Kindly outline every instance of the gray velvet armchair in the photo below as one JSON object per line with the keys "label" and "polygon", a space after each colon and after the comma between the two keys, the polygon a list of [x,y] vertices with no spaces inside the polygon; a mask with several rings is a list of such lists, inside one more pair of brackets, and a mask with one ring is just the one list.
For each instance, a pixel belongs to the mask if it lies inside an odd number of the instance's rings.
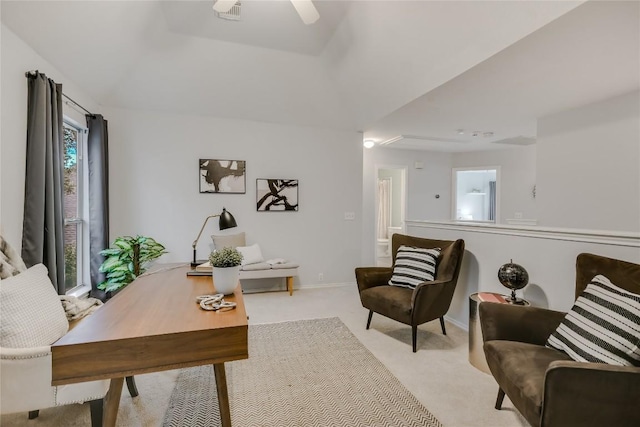
{"label": "gray velvet armchair", "polygon": [[[553,427],[640,426],[640,367],[626,367],[574,361],[565,353],[545,346],[545,342],[565,317],[566,313],[534,307],[521,307],[503,304],[481,303],[479,309],[484,342],[484,349],[488,365],[499,386],[496,408],[500,410],[505,393],[520,412],[532,426]],[[636,294],[640,294],[640,265],[590,254],[581,254],[577,257],[576,272],[576,299],[596,275],[602,274],[619,287]]]}
{"label": "gray velvet armchair", "polygon": [[392,254],[394,266],[398,249],[402,245],[428,249],[435,248],[441,248],[441,253],[437,263],[435,280],[421,283],[414,289],[387,285],[393,274],[393,268],[383,267],[370,267],[356,268],[355,273],[362,306],[370,310],[366,328],[369,329],[372,317],[374,312],[411,326],[412,330],[412,338],[413,352],[417,351],[417,326],[439,318],[443,334],[447,335],[443,318],[450,306],[456,286],[464,252],[464,240],[449,241],[428,239],[399,234],[394,234],[392,238]]}

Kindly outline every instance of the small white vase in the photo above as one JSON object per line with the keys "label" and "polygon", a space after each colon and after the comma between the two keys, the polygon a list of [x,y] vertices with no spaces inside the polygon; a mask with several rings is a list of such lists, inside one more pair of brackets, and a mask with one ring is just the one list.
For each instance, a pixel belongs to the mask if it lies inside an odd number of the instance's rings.
{"label": "small white vase", "polygon": [[232,295],[238,284],[240,267],[240,266],[233,267],[212,267],[212,277],[215,289],[217,293],[221,293],[224,295]]}

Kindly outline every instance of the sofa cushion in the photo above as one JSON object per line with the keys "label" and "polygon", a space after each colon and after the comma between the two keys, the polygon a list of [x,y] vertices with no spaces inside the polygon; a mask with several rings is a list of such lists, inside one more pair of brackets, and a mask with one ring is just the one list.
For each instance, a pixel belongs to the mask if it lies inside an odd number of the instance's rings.
{"label": "sofa cushion", "polygon": [[246,246],[245,233],[241,231],[241,233],[225,235],[212,235],[211,237],[213,241],[215,249],[219,250],[226,247],[236,248],[240,246]]}
{"label": "sofa cushion", "polygon": [[509,397],[514,405],[532,425],[539,425],[544,391],[543,387],[546,370],[551,362],[558,360],[572,360],[569,356],[560,351],[539,345],[512,341],[493,340],[485,342],[484,347],[487,363],[498,384]]}
{"label": "sofa cushion", "polygon": [[2,306],[2,320],[0,324],[0,347],[21,348],[48,346],[64,335],[68,329],[68,323],[63,306],[48,276],[48,270],[44,265],[38,264],[17,275],[4,279],[0,283],[0,299]]}
{"label": "sofa cushion", "polygon": [[391,280],[389,281],[389,285],[409,288],[413,289],[419,284],[426,281],[432,281],[435,279],[437,262],[440,252],[439,248],[426,249],[401,245],[397,252]]}
{"label": "sofa cushion", "polygon": [[566,352],[573,360],[584,362],[604,363],[622,366],[640,366],[640,295],[631,293],[614,285],[604,275],[597,275],[580,295],[557,329],[553,332],[547,341],[547,346]]}

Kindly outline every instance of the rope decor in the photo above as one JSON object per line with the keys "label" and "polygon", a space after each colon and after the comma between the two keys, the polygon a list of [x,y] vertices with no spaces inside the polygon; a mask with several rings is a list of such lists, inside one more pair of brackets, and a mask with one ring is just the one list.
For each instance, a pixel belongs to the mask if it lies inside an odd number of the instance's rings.
{"label": "rope decor", "polygon": [[228,311],[236,308],[236,302],[229,302],[224,300],[224,294],[215,294],[213,295],[202,295],[197,297],[196,301],[200,306],[203,310],[220,312],[223,311]]}

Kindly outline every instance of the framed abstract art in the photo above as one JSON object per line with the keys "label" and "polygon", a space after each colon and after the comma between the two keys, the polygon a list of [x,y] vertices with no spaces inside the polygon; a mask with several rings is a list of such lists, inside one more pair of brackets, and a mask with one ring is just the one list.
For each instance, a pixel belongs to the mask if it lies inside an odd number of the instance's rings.
{"label": "framed abstract art", "polygon": [[200,193],[213,193],[242,194],[246,194],[246,162],[242,160],[199,159],[199,189]]}
{"label": "framed abstract art", "polygon": [[263,212],[282,211],[298,211],[298,180],[292,179],[256,179],[256,186],[257,211]]}

